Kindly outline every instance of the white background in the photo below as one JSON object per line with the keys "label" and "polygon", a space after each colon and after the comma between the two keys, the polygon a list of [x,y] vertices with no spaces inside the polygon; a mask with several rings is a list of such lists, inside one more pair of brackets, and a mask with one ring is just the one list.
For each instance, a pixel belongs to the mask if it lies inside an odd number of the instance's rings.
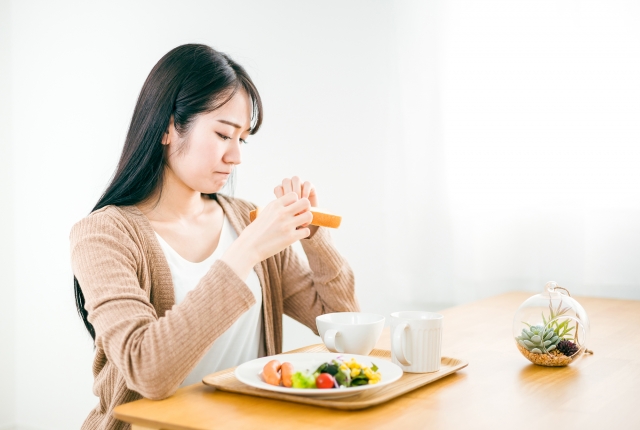
{"label": "white background", "polygon": [[[233,1],[46,2],[0,0],[0,312],[0,429],[77,429],[97,400],[91,393],[92,345],[75,311],[68,248],[69,228],[92,208],[115,168],[139,90],[153,65],[169,50],[183,43],[205,43],[225,52],[246,67],[261,92],[265,106],[265,126],[245,147],[235,195],[263,204],[270,200],[272,188],[284,177],[296,174],[317,184],[321,205],[343,215],[343,225],[332,236],[355,270],[358,296],[364,310],[387,313],[404,308],[437,309],[513,290],[538,291],[547,280],[556,280],[575,294],[640,299],[640,5],[634,1],[322,1]],[[316,341],[309,330],[286,320],[285,350]]]}

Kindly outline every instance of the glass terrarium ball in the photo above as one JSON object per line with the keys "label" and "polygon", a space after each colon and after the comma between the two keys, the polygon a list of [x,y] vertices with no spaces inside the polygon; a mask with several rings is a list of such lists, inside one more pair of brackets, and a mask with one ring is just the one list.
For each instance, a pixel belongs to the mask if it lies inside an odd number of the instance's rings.
{"label": "glass terrarium ball", "polygon": [[567,290],[559,286],[554,282],[548,282],[541,294],[534,295],[521,304],[515,315],[513,323],[513,334],[516,346],[523,355],[534,364],[546,366],[565,366],[574,362],[584,354],[589,335],[589,321],[586,313],[582,306],[574,299],[569,296]]}

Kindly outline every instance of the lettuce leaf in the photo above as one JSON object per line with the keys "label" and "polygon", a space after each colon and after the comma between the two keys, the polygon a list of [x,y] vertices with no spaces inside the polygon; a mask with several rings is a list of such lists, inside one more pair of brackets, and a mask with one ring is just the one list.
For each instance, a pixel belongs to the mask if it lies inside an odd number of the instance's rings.
{"label": "lettuce leaf", "polygon": [[292,375],[292,388],[300,388],[304,389],[311,388],[316,388],[315,376],[311,373],[305,372],[297,372]]}

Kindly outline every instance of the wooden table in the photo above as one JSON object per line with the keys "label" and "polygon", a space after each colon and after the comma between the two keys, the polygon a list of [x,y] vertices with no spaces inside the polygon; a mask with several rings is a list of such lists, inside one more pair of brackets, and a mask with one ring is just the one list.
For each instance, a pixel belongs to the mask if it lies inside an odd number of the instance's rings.
{"label": "wooden table", "polygon": [[[359,411],[341,411],[217,391],[202,384],[196,384],[180,389],[173,397],[160,401],[141,400],[117,407],[113,414],[119,419],[133,424],[133,430],[160,429],[172,430],[239,429],[323,429],[327,427],[351,429],[456,429],[460,428],[567,429],[640,429],[640,301],[577,297],[587,312],[591,322],[591,335],[587,346],[596,353],[585,356],[569,367],[549,368],[532,365],[518,352],[512,337],[512,321],[517,308],[531,293],[514,292],[441,311],[445,317],[442,355],[469,360],[469,366],[454,374],[379,406]],[[389,348],[389,333],[386,329],[376,348]]]}

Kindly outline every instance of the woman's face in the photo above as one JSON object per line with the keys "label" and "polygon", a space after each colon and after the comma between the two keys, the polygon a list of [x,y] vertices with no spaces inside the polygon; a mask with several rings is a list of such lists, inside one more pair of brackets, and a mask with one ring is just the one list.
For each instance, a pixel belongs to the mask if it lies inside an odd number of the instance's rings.
{"label": "woman's face", "polygon": [[180,136],[175,128],[172,116],[168,129],[163,138],[163,144],[167,145],[167,164],[177,178],[185,185],[195,191],[208,194],[218,192],[225,184],[235,165],[241,164],[241,151],[240,146],[249,135],[251,120],[251,106],[249,98],[245,91],[238,91],[230,100],[221,107],[209,113],[197,115],[185,136]]}

